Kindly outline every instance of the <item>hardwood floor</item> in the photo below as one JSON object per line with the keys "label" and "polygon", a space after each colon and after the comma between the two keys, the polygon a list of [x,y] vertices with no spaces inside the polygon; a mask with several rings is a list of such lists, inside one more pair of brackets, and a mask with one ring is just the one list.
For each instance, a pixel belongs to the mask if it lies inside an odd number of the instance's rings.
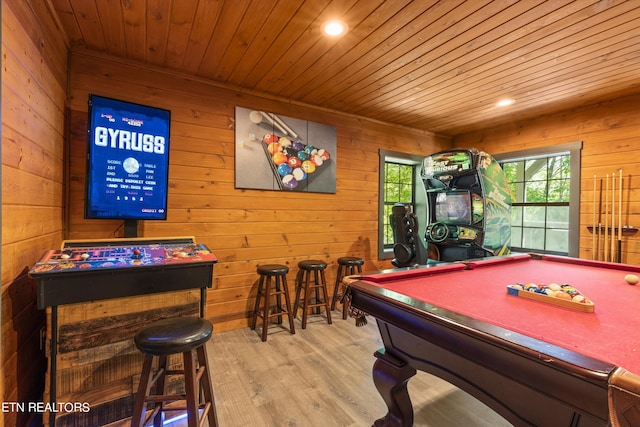
{"label": "hardwood floor", "polygon": [[[372,425],[373,421],[386,414],[386,406],[373,384],[371,370],[374,361],[373,352],[382,346],[375,321],[371,317],[366,327],[355,327],[353,319],[342,320],[339,312],[333,312],[334,324],[328,325],[324,317],[310,316],[307,329],[302,330],[297,319],[295,336],[276,324],[270,325],[267,342],[260,340],[261,325],[254,331],[247,328],[214,335],[208,346],[208,352],[220,427],[296,426],[305,427],[349,426],[359,427]],[[456,427],[460,426],[487,427],[510,426],[505,420],[470,395],[443,381],[421,371],[408,382],[415,412],[415,426]]]}

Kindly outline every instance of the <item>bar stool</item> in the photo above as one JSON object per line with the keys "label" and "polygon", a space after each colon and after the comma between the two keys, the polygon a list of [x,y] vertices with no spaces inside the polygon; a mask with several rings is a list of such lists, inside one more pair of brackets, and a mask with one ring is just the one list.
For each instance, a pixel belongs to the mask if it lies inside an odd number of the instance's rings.
{"label": "bar stool", "polygon": [[[282,324],[282,315],[286,314],[288,318],[290,333],[295,335],[295,330],[291,308],[290,297],[287,284],[286,275],[289,270],[287,266],[276,264],[270,264],[257,267],[257,272],[260,276],[258,291],[250,329],[255,330],[258,316],[261,316],[263,320],[262,337],[263,342],[267,340],[267,331],[270,317],[277,317],[278,324]],[[272,312],[271,308],[271,295],[276,296],[276,307]],[[285,307],[282,306],[281,296],[284,295],[285,303]],[[264,302],[262,310],[260,308],[261,298]],[[272,287],[272,278],[275,278],[274,282],[274,287]]]}
{"label": "bar stool", "polygon": [[[164,411],[187,411],[187,427],[201,426],[206,416],[210,427],[218,427],[213,393],[207,364],[206,345],[212,334],[213,326],[209,321],[198,317],[180,317],[156,321],[138,331],[134,338],[135,345],[144,355],[143,366],[131,421],[131,427],[142,427],[153,418],[154,427],[159,427],[163,425]],[[167,376],[183,375],[185,394],[167,394]],[[168,355],[183,353],[183,370],[169,370],[167,363]],[[183,407],[173,406],[166,407],[165,402],[175,402],[183,401],[187,404]],[[153,403],[151,415],[146,416],[147,403]],[[159,362],[157,371],[153,375],[152,366],[155,361]],[[200,402],[199,395],[201,385],[204,402]],[[150,394],[154,383],[156,395]],[[202,406],[203,412],[200,418],[199,411]]]}
{"label": "bar stool", "polygon": [[[308,310],[311,308],[315,309],[318,315],[321,307],[325,307],[328,324],[332,324],[330,306],[325,276],[324,272],[327,266],[325,262],[318,260],[306,260],[298,263],[299,269],[294,308],[294,315],[297,315],[298,308],[300,303],[301,293],[304,292],[302,308],[303,312],[302,323],[302,329],[306,329]],[[315,296],[313,304],[311,292],[313,289]],[[322,297],[319,295],[322,291]]]}
{"label": "bar stool", "polygon": [[[362,266],[364,263],[363,259],[356,257],[340,257],[338,260],[338,270],[332,299],[331,310],[335,310],[336,308],[337,301],[343,297],[343,293],[339,292],[342,288],[342,279],[346,276],[353,275],[357,273],[362,273]],[[347,319],[349,305],[347,300],[343,300],[342,317],[343,319]]]}

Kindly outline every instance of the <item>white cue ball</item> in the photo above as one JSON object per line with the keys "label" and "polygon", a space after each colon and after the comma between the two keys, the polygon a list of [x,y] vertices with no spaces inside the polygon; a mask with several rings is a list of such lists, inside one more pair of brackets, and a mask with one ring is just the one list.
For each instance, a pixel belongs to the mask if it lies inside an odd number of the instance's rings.
{"label": "white cue ball", "polygon": [[624,277],[624,278],[627,283],[631,285],[636,285],[639,281],[640,283],[640,279],[637,275],[629,274]]}

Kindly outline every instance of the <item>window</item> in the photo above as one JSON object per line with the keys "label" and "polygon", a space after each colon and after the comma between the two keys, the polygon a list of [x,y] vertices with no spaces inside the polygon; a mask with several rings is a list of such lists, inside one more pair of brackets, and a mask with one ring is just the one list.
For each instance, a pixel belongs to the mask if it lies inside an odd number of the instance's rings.
{"label": "window", "polygon": [[581,142],[555,146],[551,151],[547,146],[547,152],[540,150],[531,150],[515,153],[505,153],[495,157],[501,164],[509,182],[515,199],[512,206],[511,233],[511,251],[531,251],[574,256],[578,255],[580,156]]}
{"label": "window", "polygon": [[[422,164],[422,157],[407,154],[380,150],[380,175],[379,190],[380,198],[379,202],[378,255],[380,259],[393,258],[393,233],[389,219],[393,205],[397,203],[404,203],[411,204],[413,211],[417,212],[426,205],[426,194],[420,177],[418,173],[418,166]],[[419,221],[419,230],[422,230],[420,235],[424,235],[425,223]]]}
{"label": "window", "polygon": [[392,247],[394,243],[392,230],[389,219],[392,212],[392,206],[396,203],[410,204],[414,209],[414,184],[415,166],[390,161],[385,163],[384,172],[384,207],[383,211],[384,247]]}

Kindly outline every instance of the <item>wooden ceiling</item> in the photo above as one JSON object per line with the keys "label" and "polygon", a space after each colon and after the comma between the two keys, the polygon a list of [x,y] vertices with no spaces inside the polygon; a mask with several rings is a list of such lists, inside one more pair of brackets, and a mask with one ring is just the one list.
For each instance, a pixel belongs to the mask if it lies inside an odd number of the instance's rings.
{"label": "wooden ceiling", "polygon": [[[452,135],[576,107],[640,91],[640,1],[590,0],[467,0],[118,0],[50,0],[72,45],[154,65],[291,100],[407,126]],[[322,35],[320,25],[331,17],[341,17],[349,26],[348,32],[337,39]],[[505,97],[517,100],[511,107],[495,107],[495,103]]]}

